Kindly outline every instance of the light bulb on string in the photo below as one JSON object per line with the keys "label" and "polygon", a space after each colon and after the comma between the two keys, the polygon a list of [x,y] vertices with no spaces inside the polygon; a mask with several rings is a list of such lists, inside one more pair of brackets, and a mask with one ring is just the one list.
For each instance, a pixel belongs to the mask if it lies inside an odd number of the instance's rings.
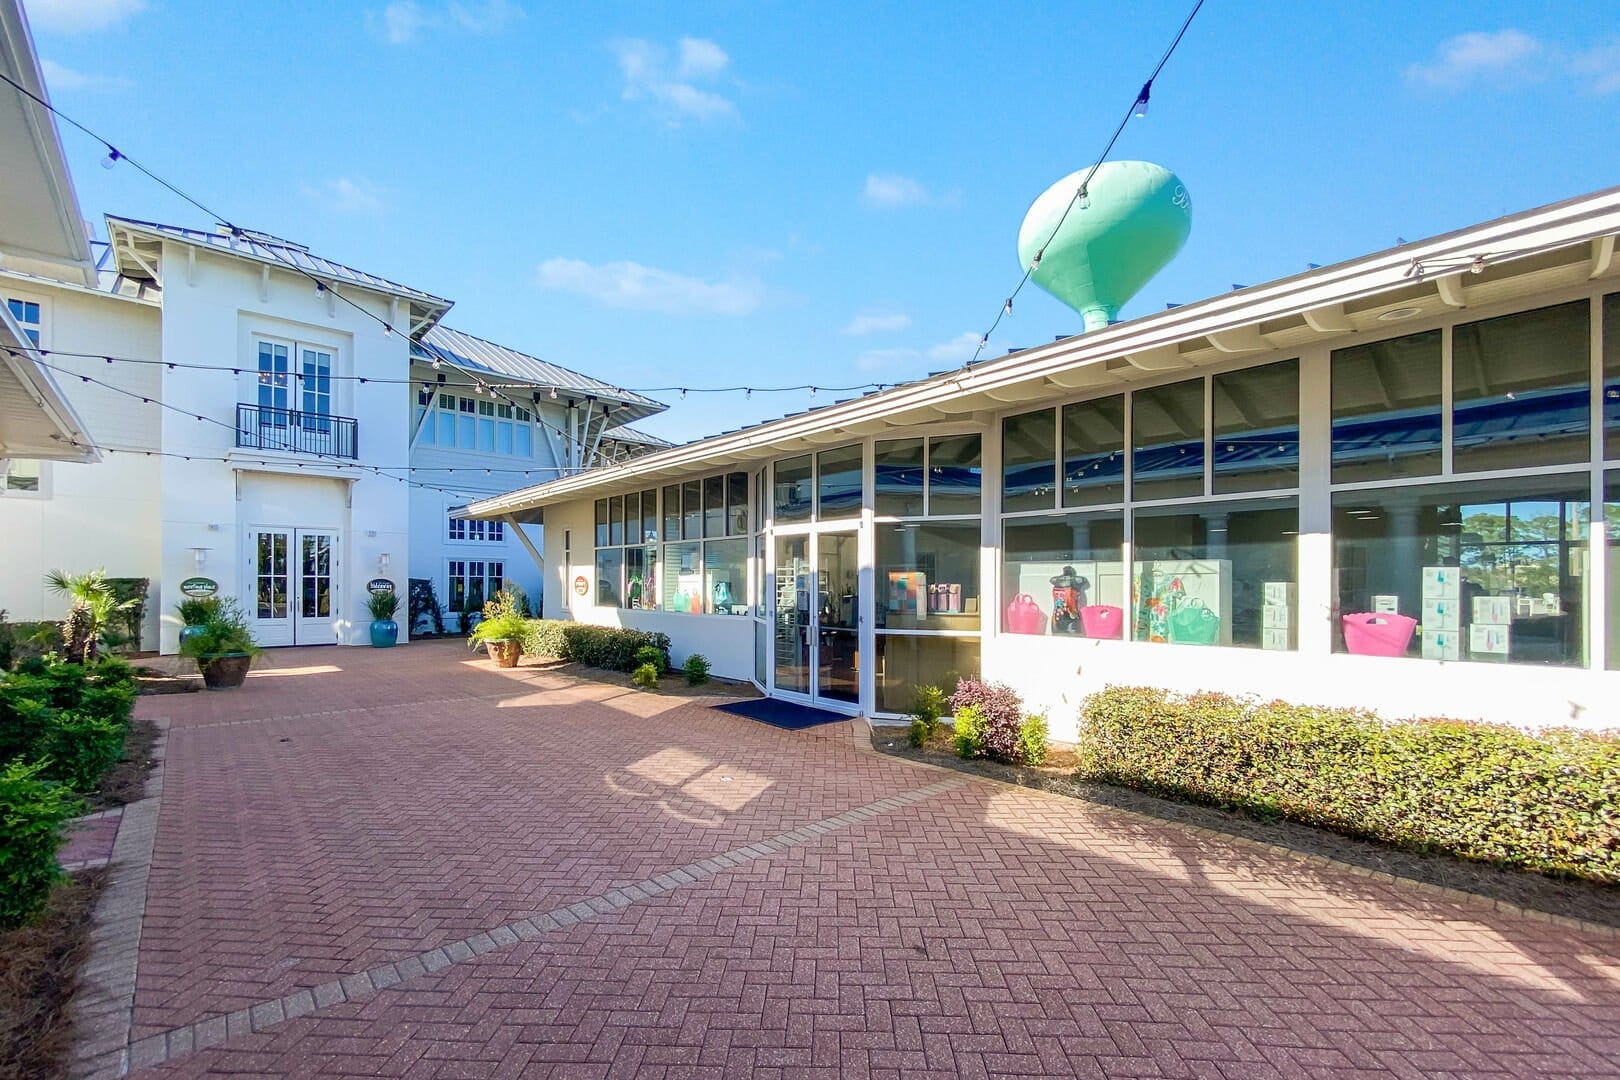
{"label": "light bulb on string", "polygon": [[1485,259],[1483,255],[1476,255],[1472,261],[1470,268],[1471,273],[1476,274],[1482,274],[1485,269]]}
{"label": "light bulb on string", "polygon": [[109,144],[107,155],[101,160],[101,164],[104,169],[112,170],[118,162],[123,159],[123,155],[114,147]]}
{"label": "light bulb on string", "polygon": [[1148,114],[1150,96],[1152,84],[1151,80],[1144,84],[1133,107],[1133,116],[1138,119],[1145,119]]}

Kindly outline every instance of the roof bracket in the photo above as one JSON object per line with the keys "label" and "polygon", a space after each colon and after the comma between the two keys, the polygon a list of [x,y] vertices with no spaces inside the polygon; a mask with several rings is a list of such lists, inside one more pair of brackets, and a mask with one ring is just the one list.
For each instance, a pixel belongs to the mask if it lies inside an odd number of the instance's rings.
{"label": "roof bracket", "polygon": [[1451,274],[1435,279],[1438,294],[1443,303],[1454,308],[1465,308],[1467,304],[1467,296],[1459,275]]}
{"label": "roof bracket", "polygon": [[1592,242],[1592,268],[1589,274],[1589,279],[1595,279],[1610,273],[1616,267],[1615,252],[1617,238],[1613,233],[1596,238]]}
{"label": "roof bracket", "polygon": [[1240,354],[1264,351],[1273,347],[1255,327],[1245,326],[1226,331],[1207,333],[1206,338],[1215,349],[1223,353],[1232,354]]}
{"label": "roof bracket", "polygon": [[1340,333],[1353,331],[1354,327],[1347,314],[1344,304],[1338,303],[1318,308],[1305,310],[1302,314],[1305,321],[1310,328],[1319,333]]}

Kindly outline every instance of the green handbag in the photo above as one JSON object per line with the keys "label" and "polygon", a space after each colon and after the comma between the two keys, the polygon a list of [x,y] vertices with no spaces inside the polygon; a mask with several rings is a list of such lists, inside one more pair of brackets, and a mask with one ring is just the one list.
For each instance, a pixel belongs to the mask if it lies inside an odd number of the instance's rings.
{"label": "green handbag", "polygon": [[1220,617],[1198,600],[1193,601],[1171,613],[1168,619],[1169,640],[1173,643],[1208,645],[1216,643],[1219,637]]}

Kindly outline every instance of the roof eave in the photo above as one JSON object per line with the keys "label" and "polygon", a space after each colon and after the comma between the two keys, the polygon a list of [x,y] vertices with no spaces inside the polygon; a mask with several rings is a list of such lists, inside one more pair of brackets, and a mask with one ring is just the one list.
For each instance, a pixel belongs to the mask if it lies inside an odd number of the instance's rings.
{"label": "roof eave", "polygon": [[83,423],[43,363],[43,358],[4,305],[0,305],[0,362],[15,376],[51,431],[48,439],[26,444],[9,441],[0,446],[0,456],[22,457],[48,460],[92,462],[101,460],[101,453],[86,431]]}
{"label": "roof eave", "polygon": [[[1201,301],[842,403],[709,438],[469,504],[465,512],[469,517],[492,516],[578,497],[583,492],[714,459],[749,460],[784,442],[837,432],[856,438],[886,428],[883,418],[927,409],[947,400],[980,393],[992,397],[991,407],[1004,408],[1020,399],[1011,389],[1018,383],[1035,384],[1047,397],[1105,382],[1107,360],[1154,356],[1161,371],[1180,367],[1175,349],[1184,342],[1204,338],[1221,339],[1273,319],[1329,311],[1413,284],[1407,272],[1414,263],[1464,263],[1482,252],[1501,252],[1500,264],[1551,251],[1589,244],[1620,232],[1620,186]],[[1430,278],[1464,272],[1460,266]]]}

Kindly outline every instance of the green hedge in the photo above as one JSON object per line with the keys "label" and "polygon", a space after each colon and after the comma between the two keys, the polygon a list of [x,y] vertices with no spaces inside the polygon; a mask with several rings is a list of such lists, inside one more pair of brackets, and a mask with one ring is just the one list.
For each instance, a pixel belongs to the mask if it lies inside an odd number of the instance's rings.
{"label": "green hedge", "polygon": [[611,670],[630,672],[640,665],[636,655],[642,648],[653,647],[664,656],[664,669],[668,670],[670,641],[667,634],[621,628],[605,627],[563,622],[561,633],[563,643],[559,658]]}
{"label": "green hedge", "polygon": [[56,857],[68,819],[79,810],[81,803],[66,787],[41,777],[42,766],[18,761],[0,769],[0,929],[9,929],[22,924],[43,908],[53,884],[61,877]]}
{"label": "green hedge", "polygon": [[561,658],[565,649],[564,629],[571,624],[561,620],[529,619],[522,645],[522,652],[527,655],[551,658]]}
{"label": "green hedge", "polygon": [[48,666],[32,674],[12,674],[0,679],[0,763],[19,760],[43,763],[42,778],[62,782],[84,792],[93,789],[107,769],[119,759],[136,695],[132,668],[117,660],[107,660],[87,668],[65,664]]}
{"label": "green hedge", "polygon": [[1503,865],[1620,884],[1620,739],[1608,734],[1558,730],[1533,734],[1509,727],[1445,720],[1390,723],[1364,711],[1246,700],[1209,692],[1183,696],[1152,688],[1110,687],[1087,698],[1080,715],[1081,771],[1097,779],[1226,807],[1259,811],[1413,849],[1435,851]]}

